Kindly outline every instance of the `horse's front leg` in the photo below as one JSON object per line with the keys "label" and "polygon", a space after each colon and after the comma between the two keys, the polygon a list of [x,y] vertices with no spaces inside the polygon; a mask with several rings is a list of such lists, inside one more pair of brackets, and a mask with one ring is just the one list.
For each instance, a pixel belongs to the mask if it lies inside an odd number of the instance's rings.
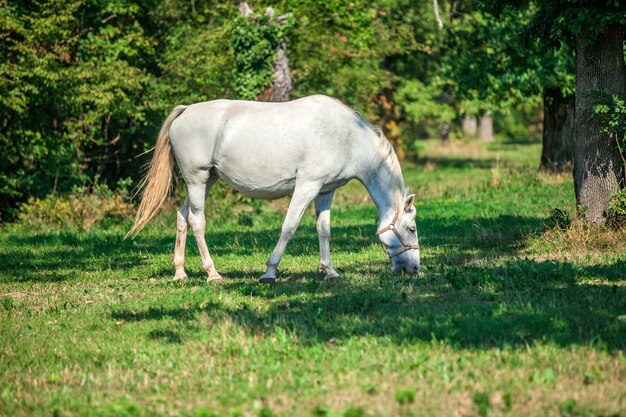
{"label": "horse's front leg", "polygon": [[259,279],[260,282],[273,284],[275,281],[277,268],[283,253],[288,243],[293,236],[302,217],[306,209],[313,199],[318,195],[320,188],[318,184],[297,184],[281,229],[281,235],[269,259],[266,263],[267,267],[266,273]]}
{"label": "horse's front leg", "polygon": [[316,226],[319,238],[320,258],[320,267],[325,274],[325,279],[332,279],[336,278],[340,275],[333,269],[330,254],[330,210],[334,193],[333,191],[329,193],[319,195],[315,200],[316,222]]}

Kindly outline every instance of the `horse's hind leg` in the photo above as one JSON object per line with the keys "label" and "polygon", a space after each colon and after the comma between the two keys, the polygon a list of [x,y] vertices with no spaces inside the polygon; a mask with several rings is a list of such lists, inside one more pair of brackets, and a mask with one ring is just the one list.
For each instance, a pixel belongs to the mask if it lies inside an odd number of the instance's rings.
{"label": "horse's hind leg", "polygon": [[320,266],[325,275],[326,279],[332,279],[336,278],[340,275],[333,269],[330,254],[330,210],[334,193],[334,192],[324,194],[320,194],[315,200],[315,208],[317,220],[316,222],[316,226],[319,237],[320,259]]}
{"label": "horse's hind leg", "polygon": [[320,187],[316,184],[297,184],[284,221],[282,226],[280,238],[266,264],[267,268],[266,273],[258,280],[263,283],[269,283],[271,284],[275,282],[276,272],[279,263],[283,253],[289,241],[294,234],[305,210],[314,198],[318,195]]}
{"label": "horse's hind leg", "polygon": [[176,232],[176,238],[173,263],[175,270],[174,280],[187,280],[188,278],[184,270],[185,249],[188,226],[189,204],[189,197],[187,197],[182,206],[177,213]]}
{"label": "horse's hind leg", "polygon": [[218,180],[217,176],[209,178],[207,171],[205,181],[197,181],[188,185],[189,203],[190,207],[189,218],[189,223],[192,228],[202,260],[202,265],[204,270],[208,275],[207,282],[216,281],[220,281],[223,279],[216,270],[214,264],[213,260],[210,255],[204,234],[206,222],[204,212],[205,197],[207,190]]}

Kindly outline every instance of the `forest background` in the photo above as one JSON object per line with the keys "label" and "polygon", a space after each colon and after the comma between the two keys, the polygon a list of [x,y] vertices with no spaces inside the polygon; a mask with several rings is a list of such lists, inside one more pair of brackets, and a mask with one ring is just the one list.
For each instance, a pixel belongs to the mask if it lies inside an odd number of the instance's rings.
{"label": "forest background", "polygon": [[[239,2],[201,1],[44,0],[0,2],[0,48],[4,57],[0,67],[0,220],[14,220],[25,201],[68,192],[88,193],[101,188],[126,190],[138,179],[162,120],[175,105],[222,98],[255,99],[271,84],[277,48],[285,44],[293,83],[291,99],[319,92],[338,98],[384,129],[402,159],[418,156],[422,139],[479,136],[489,141],[493,133],[514,139],[544,137],[544,154],[536,166],[553,171],[571,171],[576,66],[574,50],[582,45],[607,44],[611,29],[623,56],[625,12],[619,1],[578,1],[560,2],[494,1],[326,0],[279,0],[270,3],[248,2],[255,14],[247,18],[240,17]],[[619,72],[604,68],[618,85],[617,95],[600,91],[587,105],[599,119],[591,128],[608,135],[601,147],[611,148],[615,181],[612,193],[624,187],[618,145],[624,139],[624,64]],[[286,19],[279,25],[265,11],[268,5]]]}

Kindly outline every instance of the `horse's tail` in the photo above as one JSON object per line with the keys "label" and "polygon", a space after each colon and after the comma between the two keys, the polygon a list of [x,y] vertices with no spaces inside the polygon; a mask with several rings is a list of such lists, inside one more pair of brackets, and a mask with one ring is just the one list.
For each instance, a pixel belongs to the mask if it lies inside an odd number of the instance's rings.
{"label": "horse's tail", "polygon": [[174,158],[169,138],[169,131],[172,123],[188,106],[181,105],[174,108],[162,125],[156,144],[153,157],[146,176],[142,180],[139,185],[139,189],[143,189],[141,200],[133,225],[124,238],[138,234],[142,229],[154,216],[165,201],[172,181],[173,171],[173,162]]}

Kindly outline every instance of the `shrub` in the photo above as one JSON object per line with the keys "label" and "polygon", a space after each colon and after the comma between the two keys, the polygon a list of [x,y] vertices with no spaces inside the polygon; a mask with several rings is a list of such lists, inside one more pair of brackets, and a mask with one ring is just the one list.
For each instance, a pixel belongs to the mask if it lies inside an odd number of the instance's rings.
{"label": "shrub", "polygon": [[612,226],[618,226],[626,224],[626,189],[622,189],[606,197],[608,200],[607,216],[608,224]]}
{"label": "shrub", "polygon": [[549,219],[553,227],[557,229],[564,229],[570,226],[571,222],[570,215],[566,211],[559,208],[551,208]]}
{"label": "shrub", "polygon": [[99,222],[109,219],[125,219],[131,217],[134,209],[129,202],[129,187],[132,181],[128,179],[120,179],[114,192],[105,184],[98,184],[96,178],[94,185],[90,187],[84,186],[74,187],[69,195],[50,195],[44,198],[31,198],[25,203],[21,205],[18,216],[20,222],[34,226],[59,226],[79,227],[84,230],[88,230]]}

